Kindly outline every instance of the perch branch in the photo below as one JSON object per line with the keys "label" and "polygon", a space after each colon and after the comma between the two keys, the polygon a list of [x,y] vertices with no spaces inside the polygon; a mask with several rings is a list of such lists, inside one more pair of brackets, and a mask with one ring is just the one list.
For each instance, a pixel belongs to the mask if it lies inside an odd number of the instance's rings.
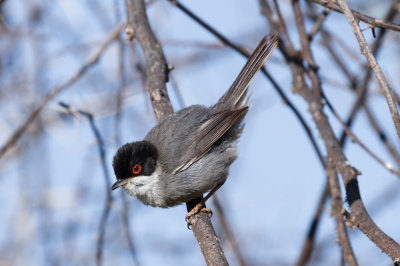
{"label": "perch branch", "polygon": [[[128,15],[128,23],[126,29],[128,39],[136,38],[144,52],[146,63],[146,71],[151,102],[156,116],[159,122],[169,115],[173,113],[173,109],[168,96],[165,84],[168,80],[168,67],[163,52],[159,43],[154,35],[149,23],[146,12],[145,4],[143,0],[126,0]],[[190,222],[193,233],[199,243],[201,250],[208,265],[229,265],[211,223],[210,217],[205,213],[201,212],[191,217]]]}

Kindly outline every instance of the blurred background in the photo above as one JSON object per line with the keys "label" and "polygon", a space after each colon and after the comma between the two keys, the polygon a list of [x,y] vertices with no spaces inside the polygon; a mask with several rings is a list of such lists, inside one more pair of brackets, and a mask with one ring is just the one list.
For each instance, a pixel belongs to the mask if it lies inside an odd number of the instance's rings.
{"label": "blurred background", "polygon": [[[110,193],[110,185],[115,179],[111,164],[114,153],[124,143],[141,139],[156,123],[146,87],[145,60],[137,41],[128,41],[121,25],[127,18],[125,1],[56,0],[2,0],[0,4],[0,148],[0,265],[205,265],[199,246],[185,222],[186,205],[168,209],[151,208],[117,190]],[[246,125],[239,147],[240,156],[231,167],[229,178],[217,195],[242,256],[248,265],[294,265],[300,256],[309,227],[326,183],[326,175],[302,126],[265,77],[258,73],[250,87],[252,93],[251,108],[245,120]],[[148,16],[154,31],[161,44],[169,65],[173,66],[167,87],[174,110],[193,104],[213,105],[231,84],[247,60],[226,46],[167,1],[157,0],[147,2]],[[322,24],[328,35],[316,33],[312,46],[325,93],[344,121],[348,117],[357,95],[350,89],[349,80],[328,52],[326,42],[336,51],[353,79],[361,82],[366,72],[366,61],[344,15],[332,11]],[[395,240],[400,241],[399,213],[400,209],[400,180],[358,146],[349,140],[344,151],[351,164],[362,172],[359,181],[362,198],[372,218],[380,228]],[[186,0],[181,2],[232,41],[251,51],[270,30],[266,18],[261,14],[259,1],[237,1]],[[316,235],[310,265],[339,265],[341,261],[340,248],[336,241],[335,220],[330,215],[330,201],[323,205],[321,220]],[[303,98],[292,92],[291,73],[277,48],[267,63],[267,68],[309,125],[322,151],[324,146]],[[367,102],[374,120],[398,153],[399,143],[386,102],[373,75],[368,84]],[[388,30],[384,38],[377,59],[393,89],[398,93],[400,52],[399,32]],[[388,165],[398,169],[396,161],[376,133],[366,112],[362,108],[353,123],[351,131]],[[357,229],[349,229],[350,239],[360,265],[392,265],[391,259]],[[354,0],[349,3],[354,10],[383,20],[393,1]],[[212,201],[207,205],[214,210],[213,223],[231,265],[240,265],[219,219],[220,215]],[[301,47],[290,0],[278,1],[296,48]],[[306,16],[305,22],[307,33],[314,25],[311,13],[321,14],[325,8],[311,1],[299,1]],[[342,128],[335,117],[327,111],[332,126],[339,138]],[[372,30],[367,28],[363,33],[370,45],[375,41]],[[4,148],[20,129],[20,133],[6,152]],[[392,22],[399,23],[397,5]],[[105,153],[103,166],[99,148]],[[361,22],[361,29],[369,25]],[[93,126],[100,135],[94,135]]]}

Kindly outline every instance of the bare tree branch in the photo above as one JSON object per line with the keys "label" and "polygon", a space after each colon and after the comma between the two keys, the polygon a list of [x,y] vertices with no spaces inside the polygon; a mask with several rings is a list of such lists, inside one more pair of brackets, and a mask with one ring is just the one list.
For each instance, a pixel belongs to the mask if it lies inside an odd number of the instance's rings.
{"label": "bare tree branch", "polygon": [[128,204],[127,195],[125,191],[121,190],[122,199],[123,203],[123,224],[125,232],[125,235],[127,239],[130,253],[133,260],[136,266],[139,266],[140,264],[136,250],[136,249],[135,245],[131,236],[131,232],[129,222],[129,208]]}
{"label": "bare tree branch", "polygon": [[375,131],[377,134],[379,139],[383,142],[389,153],[396,162],[398,168],[400,168],[400,156],[398,152],[394,146],[389,140],[387,136],[388,136],[388,134],[384,132],[382,128],[379,126],[377,121],[373,114],[368,105],[364,105],[364,110],[372,127]]}
{"label": "bare tree branch", "polygon": [[392,90],[387,82],[385,77],[382,71],[375,58],[371,52],[366,42],[359,26],[352,12],[344,0],[337,0],[351,26],[360,46],[361,53],[364,54],[367,60],[377,79],[379,84],[383,90],[384,95],[388,104],[397,133],[400,138],[400,116],[398,111],[394,94]]}
{"label": "bare tree branch", "polygon": [[[284,104],[286,104],[289,108],[295,115],[298,119],[305,131],[322,165],[324,165],[324,160],[322,155],[308,124],[294,105],[289,99],[274,78],[268,72],[264,66],[260,70],[267,78],[271,83],[281,98]],[[246,58],[248,58],[250,54],[246,50],[239,46],[235,44],[231,41],[192,12],[181,3],[176,0],[168,0],[183,12],[186,14],[219,39],[221,42],[230,47]],[[280,45],[277,46],[280,47]]]}
{"label": "bare tree branch", "polygon": [[97,238],[96,261],[98,266],[102,265],[102,258],[104,243],[104,239],[106,227],[109,215],[111,210],[111,206],[113,202],[113,197],[112,197],[110,188],[111,184],[108,168],[105,160],[106,156],[106,151],[104,142],[99,131],[94,122],[93,115],[86,111],[78,110],[74,110],[67,104],[63,102],[60,102],[59,105],[65,108],[70,115],[79,114],[84,116],[88,119],[91,128],[98,144],[99,151],[105,184],[106,199],[100,221],[99,226]]}
{"label": "bare tree branch", "polygon": [[[314,240],[319,223],[322,210],[326,200],[329,196],[328,188],[328,184],[326,184],[323,192],[319,201],[319,204],[315,214],[314,215],[305,240],[302,250],[301,254],[297,261],[297,265],[305,265],[310,258],[313,250],[313,246]],[[259,3],[260,3],[261,11],[266,17],[273,31],[277,33],[282,32],[288,32],[285,28],[285,23],[282,21],[283,17],[279,16],[279,24],[274,18],[274,13],[266,0],[260,0]],[[279,47],[283,55],[289,60],[297,62],[299,55],[294,49],[294,45],[290,45],[292,42],[288,34],[282,34],[287,38],[288,48],[286,48],[284,43],[281,41]],[[320,155],[320,161],[323,167],[326,168],[325,161]],[[275,1],[275,8],[279,10],[279,4]],[[303,31],[303,38],[309,38],[305,36],[304,29]],[[314,146],[319,155],[319,148]],[[280,14],[280,11],[276,12]]]}
{"label": "bare tree branch", "polygon": [[146,58],[146,71],[150,96],[154,111],[158,121],[162,121],[167,115],[174,113],[168,96],[165,83],[168,81],[168,68],[166,60],[160,45],[158,41],[153,33],[149,24],[145,9],[145,3],[141,0],[127,0],[128,22],[125,30],[127,34],[128,39],[131,40],[134,38],[138,40]]}
{"label": "bare tree branch", "polygon": [[[165,84],[168,79],[168,69],[165,57],[158,42],[151,29],[146,13],[145,4],[143,0],[126,0],[128,15],[128,22],[126,30],[129,39],[136,38],[142,47],[146,60],[146,71],[151,102],[158,121],[161,122],[164,118],[173,113],[173,109],[168,96]],[[199,243],[201,250],[208,265],[229,265],[211,223],[210,217],[205,213],[201,212],[192,216],[190,220],[193,233]]]}
{"label": "bare tree branch", "polygon": [[329,192],[329,184],[327,179],[326,185],[325,183],[324,188],[319,200],[317,208],[312,218],[312,220],[307,233],[305,241],[304,241],[301,253],[298,259],[297,260],[296,265],[300,266],[307,265],[307,263],[310,259],[314,248],[314,241],[315,237],[325,204],[330,195]]}
{"label": "bare tree branch", "polygon": [[227,221],[225,214],[224,209],[219,199],[215,193],[213,196],[213,201],[217,211],[218,211],[218,216],[220,223],[227,238],[232,248],[233,252],[241,266],[246,266],[247,264],[241,252],[238,244],[230,227]]}
{"label": "bare tree branch", "polygon": [[[371,25],[375,27],[385,28],[390,29],[396,31],[400,31],[400,25],[388,22],[385,22],[380,19],[379,19],[365,15],[359,12],[353,10],[349,10],[357,20],[360,20]],[[326,7],[330,9],[341,13],[346,13],[342,5],[338,6],[334,1],[326,0],[311,0],[314,2]]]}
{"label": "bare tree branch", "polygon": [[[362,201],[358,185],[357,177],[359,173],[356,169],[352,167],[343,153],[325,114],[322,109],[322,105],[320,100],[316,98],[314,94],[309,92],[304,82],[294,85],[298,88],[296,90],[302,95],[309,105],[309,110],[312,115],[323,140],[328,153],[328,159],[335,162],[335,166],[341,175],[346,189],[347,200],[350,207],[352,220],[357,227],[368,236],[371,240],[394,260],[400,257],[400,246],[390,237],[381,230],[372,220],[366,210]],[[297,76],[298,79],[293,79],[301,81],[301,77]]]}
{"label": "bare tree branch", "polygon": [[332,214],[336,220],[336,226],[338,233],[338,241],[342,249],[342,254],[345,262],[350,266],[354,266],[358,265],[357,261],[349,240],[347,231],[345,223],[343,217],[343,202],[337,175],[335,168],[331,162],[329,162],[326,170],[329,177],[329,185],[330,189],[332,210]]}
{"label": "bare tree branch", "polygon": [[400,177],[400,172],[394,169],[392,168],[394,167],[389,164],[385,163],[382,159],[368,148],[361,140],[354,135],[346,124],[340,117],[339,115],[333,107],[330,102],[326,97],[324,94],[324,99],[325,99],[329,108],[342,126],[345,133],[349,136],[352,141],[356,143],[367,153],[380,164],[389,171],[398,177]]}
{"label": "bare tree branch", "polygon": [[49,92],[46,95],[41,102],[32,112],[21,126],[14,132],[6,143],[1,147],[0,152],[0,159],[4,156],[8,150],[12,148],[27,129],[30,124],[34,121],[46,105],[49,102],[58,94],[81,78],[91,66],[95,64],[100,58],[103,53],[114,40],[118,38],[119,33],[122,29],[125,23],[121,23],[113,30],[111,34],[107,39],[98,49],[87,61],[72,77],[62,84]]}
{"label": "bare tree branch", "polygon": [[[328,155],[328,159],[334,162],[334,166],[341,175],[346,188],[347,200],[349,204],[354,224],[360,228],[371,240],[394,260],[400,257],[400,245],[382,231],[371,219],[364,207],[359,190],[357,178],[359,172],[351,166],[344,154],[327,118],[323,111],[323,105],[321,102],[321,83],[318,76],[315,72],[316,68],[307,69],[300,60],[286,56],[285,58],[289,64],[292,74],[294,91],[297,92],[304,98],[308,105],[309,111],[313,117],[320,135],[324,142]],[[311,79],[312,85],[312,90],[306,83],[305,76]],[[300,38],[307,38],[306,34],[300,29]],[[286,52],[286,48],[283,47],[284,43],[280,42],[281,51]],[[273,19],[269,19],[271,26],[276,27]],[[301,43],[306,46],[306,41]],[[290,52],[290,54],[295,54],[295,52]]]}

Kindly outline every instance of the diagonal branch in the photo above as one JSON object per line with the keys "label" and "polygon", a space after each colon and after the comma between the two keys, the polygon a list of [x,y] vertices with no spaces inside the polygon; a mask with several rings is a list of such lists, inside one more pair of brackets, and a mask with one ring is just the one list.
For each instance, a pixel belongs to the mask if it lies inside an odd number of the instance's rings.
{"label": "diagonal branch", "polygon": [[383,93],[385,97],[388,104],[389,108],[398,136],[400,137],[400,116],[396,104],[394,93],[390,87],[383,73],[374,56],[370,50],[365,40],[357,21],[352,12],[348,6],[345,0],[337,0],[351,26],[356,37],[359,43],[361,52],[367,59],[368,63],[375,75],[381,88],[383,89]]}
{"label": "diagonal branch", "polygon": [[400,172],[394,169],[392,165],[388,163],[386,163],[380,158],[359,139],[354,134],[346,124],[341,118],[333,106],[327,98],[325,94],[324,97],[328,107],[339,122],[341,124],[346,135],[349,136],[352,141],[356,143],[368,154],[375,160],[390,172],[398,177],[400,177]]}
{"label": "diagonal branch", "polygon": [[164,54],[158,41],[153,33],[147,18],[144,0],[127,0],[128,22],[125,29],[128,39],[131,40],[134,38],[138,41],[144,53],[146,61],[146,72],[148,83],[148,88],[154,111],[158,121],[162,121],[165,117],[173,113],[173,109],[168,96],[165,83],[168,81],[168,66]]}
{"label": "diagonal branch", "polygon": [[[371,26],[390,29],[396,31],[400,31],[400,25],[388,22],[383,21],[379,19],[365,15],[359,12],[349,9],[349,10],[353,15],[355,18],[371,25]],[[330,9],[341,13],[345,13],[345,11],[343,7],[342,6],[338,6],[337,4],[330,0],[312,0],[312,1]]]}
{"label": "diagonal branch", "polygon": [[[309,110],[313,117],[316,125],[325,145],[328,155],[328,161],[333,160],[336,170],[341,174],[346,191],[346,198],[351,210],[351,219],[354,225],[358,227],[372,241],[395,261],[396,259],[400,258],[400,245],[394,241],[391,237],[384,233],[374,222],[369,215],[362,201],[359,189],[357,177],[360,173],[355,168],[351,166],[344,154],[329,122],[327,117],[323,111],[323,107],[319,98],[315,97],[315,95],[308,90],[301,76],[297,76],[298,80],[302,83],[295,84],[296,89],[301,94],[308,104]],[[293,74],[296,77],[296,73]]]}
{"label": "diagonal branch", "polygon": [[[367,212],[361,199],[357,177],[359,173],[355,168],[350,165],[342,149],[338,140],[335,135],[327,117],[323,110],[323,104],[320,96],[317,92],[321,92],[321,85],[319,76],[306,69],[303,64],[303,58],[297,58],[285,57],[292,73],[293,86],[293,90],[301,95],[308,104],[308,109],[312,116],[317,127],[319,134],[324,142],[328,157],[328,161],[333,163],[335,168],[340,174],[346,189],[346,196],[351,212],[351,217],[354,225],[356,226],[396,262],[400,256],[400,246],[391,237],[386,234],[376,225]],[[312,80],[310,87],[306,81],[307,75]],[[281,43],[280,48],[285,52],[284,43]],[[304,32],[300,32],[301,38],[305,38]],[[273,21],[272,20],[271,26],[274,26]]]}
{"label": "diagonal branch", "polygon": [[356,258],[351,245],[349,239],[345,223],[343,217],[343,207],[342,194],[340,189],[338,177],[333,162],[329,161],[326,171],[329,178],[329,183],[331,198],[332,214],[336,220],[336,226],[338,233],[338,241],[341,247],[344,261],[350,266],[354,266],[358,265]]}
{"label": "diagonal branch", "polygon": [[102,259],[104,243],[105,232],[108,219],[113,201],[110,188],[111,185],[110,180],[109,173],[105,158],[106,158],[106,151],[104,141],[101,136],[100,132],[95,124],[94,119],[92,114],[88,112],[80,110],[74,110],[67,104],[63,102],[60,102],[59,105],[65,108],[67,112],[71,114],[71,115],[78,114],[85,116],[88,119],[90,126],[98,144],[99,151],[103,174],[105,182],[106,198],[103,211],[101,217],[98,230],[97,242],[96,255],[96,261],[97,265],[102,265]]}
{"label": "diagonal branch", "polygon": [[27,129],[31,123],[35,120],[44,108],[51,100],[65,89],[73,84],[81,78],[91,66],[95,64],[100,58],[106,49],[114,40],[118,38],[119,34],[123,27],[125,23],[121,23],[113,30],[111,34],[107,39],[98,49],[76,73],[70,78],[65,82],[49,92],[45,96],[41,102],[32,112],[22,125],[13,133],[9,139],[0,150],[0,159],[12,148]]}
{"label": "diagonal branch", "polygon": [[[313,135],[311,130],[306,121],[298,110],[286,95],[283,90],[272,76],[266,69],[264,66],[260,70],[266,77],[270,81],[274,88],[281,98],[283,103],[287,105],[297,118],[305,131],[316,153],[321,164],[325,167],[324,159],[316,141]],[[224,44],[231,48],[243,56],[247,58],[251,55],[244,49],[231,41],[192,12],[181,3],[176,0],[167,0],[169,1],[187,15],[198,23],[208,31],[216,37]],[[281,48],[281,44],[277,47]]]}

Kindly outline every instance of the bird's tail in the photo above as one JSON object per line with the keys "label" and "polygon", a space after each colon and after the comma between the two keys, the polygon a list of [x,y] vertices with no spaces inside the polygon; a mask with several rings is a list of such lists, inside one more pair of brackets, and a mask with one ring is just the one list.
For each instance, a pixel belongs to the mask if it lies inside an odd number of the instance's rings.
{"label": "bird's tail", "polygon": [[246,95],[247,89],[250,83],[259,69],[262,67],[278,43],[278,37],[275,35],[271,35],[263,38],[258,45],[251,55],[240,73],[229,89],[220,99],[215,106],[218,110],[219,108],[223,109],[227,108],[230,109],[238,109],[245,106],[247,103]]}

